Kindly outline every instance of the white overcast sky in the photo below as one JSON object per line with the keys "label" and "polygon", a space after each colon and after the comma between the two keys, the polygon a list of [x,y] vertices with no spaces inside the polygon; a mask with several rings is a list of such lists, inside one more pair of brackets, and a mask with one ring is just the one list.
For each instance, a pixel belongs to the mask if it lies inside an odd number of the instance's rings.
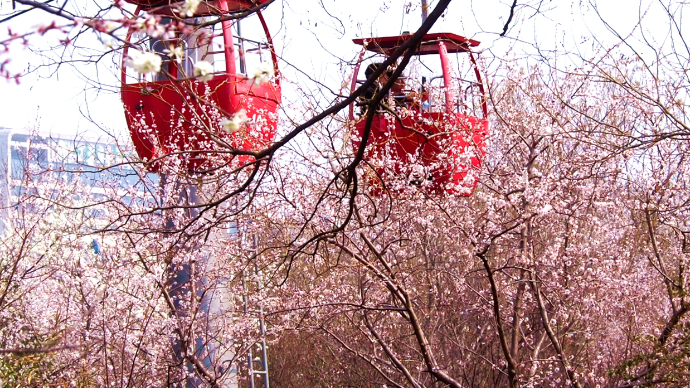
{"label": "white overcast sky", "polygon": [[[339,58],[352,59],[359,50],[350,40],[357,37],[395,35],[405,31],[414,31],[421,23],[420,0],[278,0],[264,12],[279,52],[286,61],[327,85],[338,86],[347,75]],[[54,68],[42,70],[23,78],[19,86],[0,79],[0,126],[22,130],[34,128],[46,133],[65,134],[97,132],[97,126],[83,116],[88,115],[103,128],[116,133],[126,134],[124,115],[116,88],[117,82],[113,75],[117,67],[112,58],[107,58],[97,66],[91,63],[76,67],[66,66],[55,72]],[[508,16],[510,0],[454,0],[447,12],[431,31],[450,32],[481,40],[485,57],[499,58],[533,52],[531,46],[535,43],[548,50],[587,50],[593,38],[614,41],[613,36],[605,28],[588,1],[542,0],[542,12],[535,16],[535,9],[522,8],[515,17],[512,28],[504,39],[498,37]],[[643,13],[645,25],[652,38],[656,32],[650,29],[668,24],[657,6],[648,7],[658,1],[599,0],[599,14],[625,35],[631,32]],[[50,16],[33,11],[12,21],[9,25],[14,31],[23,31],[51,20]],[[41,58],[18,46],[13,46],[11,70],[17,72],[23,70],[28,62],[34,65],[42,62]],[[286,75],[299,85],[303,80],[283,64]],[[11,12],[10,0],[0,0],[0,14]],[[0,40],[5,39],[8,23],[0,24]],[[90,39],[96,51],[104,47],[95,39]],[[99,82],[107,86],[104,91],[94,88]],[[404,12],[406,4],[412,4],[409,15]],[[31,43],[39,43],[40,39],[34,38]],[[432,8],[437,1],[429,1]]]}

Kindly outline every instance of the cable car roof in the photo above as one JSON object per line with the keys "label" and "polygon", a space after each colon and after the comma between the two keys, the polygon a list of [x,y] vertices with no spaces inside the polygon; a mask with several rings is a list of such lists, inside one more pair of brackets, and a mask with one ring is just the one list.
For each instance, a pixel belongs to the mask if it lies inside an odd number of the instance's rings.
{"label": "cable car roof", "polygon": [[[445,43],[448,53],[452,53],[469,52],[471,47],[477,47],[481,42],[450,33],[431,33],[424,36],[421,41],[414,54],[415,55],[438,54],[438,47],[437,43],[441,41]],[[389,55],[412,37],[412,34],[403,34],[405,35],[383,37],[361,38],[353,39],[354,43],[360,45],[366,45],[366,50],[374,52]]]}

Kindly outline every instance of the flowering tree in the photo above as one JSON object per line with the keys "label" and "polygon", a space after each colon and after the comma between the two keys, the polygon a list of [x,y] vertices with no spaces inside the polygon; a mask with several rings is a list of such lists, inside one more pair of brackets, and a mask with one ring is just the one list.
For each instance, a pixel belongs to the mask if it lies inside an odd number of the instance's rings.
{"label": "flowering tree", "polygon": [[[195,122],[201,140],[191,149],[175,144],[146,160],[132,155],[89,169],[68,167],[69,161],[24,166],[24,191],[17,194],[12,210],[14,218],[2,243],[0,303],[1,379],[18,385],[139,386],[226,386],[233,383],[233,369],[249,367],[242,359],[263,335],[258,318],[265,317],[271,346],[271,383],[280,386],[530,386],[683,386],[687,380],[686,258],[688,253],[686,71],[681,48],[670,54],[620,37],[616,46],[602,46],[589,58],[535,55],[526,63],[506,56],[491,72],[486,91],[492,124],[477,190],[472,196],[442,195],[391,177],[399,175],[388,154],[371,155],[370,129],[375,116],[401,121],[405,113],[386,96],[409,65],[418,41],[442,15],[451,1],[438,1],[421,27],[352,93],[337,91],[327,106],[307,86],[298,90],[299,110],[279,118],[279,137],[249,150],[223,136],[245,136],[260,115],[248,118],[248,109],[225,113],[195,89],[213,81],[214,64],[200,60],[179,77],[183,95],[193,96],[209,119]],[[127,48],[126,65],[143,75],[171,72],[163,62],[173,63],[185,55],[177,45],[154,53],[123,39],[123,28],[157,38],[193,33],[200,25],[186,21],[205,2],[189,1],[175,5],[171,22],[146,14],[135,14],[123,3],[110,4],[87,17],[56,5],[16,0],[16,4],[53,14],[61,19],[34,32],[62,34],[60,43],[78,51],[83,30],[112,38],[111,50]],[[398,64],[392,77],[366,99],[360,120],[368,123],[359,139],[346,112],[392,64]],[[672,16],[685,6],[675,3],[665,6],[675,47],[687,47]],[[260,67],[245,76],[254,85],[275,82],[274,68]],[[534,5],[513,3],[501,34],[510,35],[515,16]],[[12,41],[30,40],[31,33],[13,33],[2,43],[11,55]],[[188,168],[200,150],[211,169]],[[255,7],[213,22],[241,19],[261,7]],[[15,78],[5,63],[1,74]],[[141,131],[152,129],[143,117]]]}

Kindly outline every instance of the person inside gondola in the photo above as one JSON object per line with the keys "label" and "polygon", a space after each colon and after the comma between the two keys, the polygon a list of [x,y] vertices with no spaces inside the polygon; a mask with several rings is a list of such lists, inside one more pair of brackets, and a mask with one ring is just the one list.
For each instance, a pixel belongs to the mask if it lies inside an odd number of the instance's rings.
{"label": "person inside gondola", "polygon": [[[412,96],[408,92],[406,89],[406,82],[404,76],[399,76],[395,81],[391,88],[390,93],[393,98],[396,107],[408,107],[410,101]],[[390,78],[393,72],[391,69],[388,76]]]}
{"label": "person inside gondola", "polygon": [[[385,85],[395,72],[390,68],[382,73],[376,81],[365,90],[361,96],[358,104],[361,108],[361,116],[365,115],[370,102],[383,85]],[[400,107],[408,107],[417,93],[410,93],[406,88],[405,78],[400,76],[391,87],[389,94],[392,98],[394,104],[389,108]],[[366,68],[365,73],[366,78],[369,79],[382,63],[372,63]],[[386,104],[386,98],[376,108],[377,113],[382,110],[382,104]]]}
{"label": "person inside gondola", "polygon": [[427,84],[426,86],[427,79],[423,76],[421,81],[422,85],[421,84],[420,92],[421,106],[423,111],[428,111],[430,108],[430,103],[429,92],[427,89]]}
{"label": "person inside gondola", "polygon": [[[366,115],[368,107],[370,102],[381,87],[381,84],[379,83],[384,76],[383,74],[380,78],[366,88],[364,92],[360,95],[358,104],[361,108],[360,114],[363,116]],[[365,69],[365,76],[368,80],[382,63],[372,63]],[[380,111],[380,105],[375,109]]]}

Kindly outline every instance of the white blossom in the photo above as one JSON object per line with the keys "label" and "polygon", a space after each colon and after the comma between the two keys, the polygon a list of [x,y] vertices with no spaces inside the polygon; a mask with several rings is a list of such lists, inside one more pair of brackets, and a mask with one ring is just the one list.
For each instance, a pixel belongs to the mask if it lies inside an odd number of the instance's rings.
{"label": "white blossom", "polygon": [[[136,25],[139,30],[145,30],[148,35],[154,38],[160,38],[164,40],[168,40],[175,37],[175,33],[174,28],[167,28],[166,25],[161,24],[160,17],[153,16],[148,14],[144,12],[141,14],[139,19]],[[171,25],[167,25],[168,27]]]}
{"label": "white blossom", "polygon": [[273,67],[263,61],[255,70],[253,76],[254,84],[260,85],[270,80],[274,75]]}
{"label": "white blossom", "polygon": [[120,27],[121,27],[121,24],[118,23],[113,21],[105,21],[103,27],[105,32],[109,33],[115,30]]}
{"label": "white blossom", "polygon": [[117,41],[116,41],[113,39],[105,39],[101,42],[103,42],[104,46],[110,49],[117,47]]}
{"label": "white blossom", "polygon": [[144,52],[137,50],[131,50],[128,55],[126,65],[132,68],[137,72],[143,74],[152,74],[157,73],[161,70],[162,59],[158,54],[151,52]]}
{"label": "white blossom", "polygon": [[183,5],[179,7],[177,11],[180,16],[187,17],[193,17],[198,7],[201,2],[201,0],[186,0],[184,4]]}
{"label": "white blossom", "polygon": [[165,50],[169,57],[176,61],[177,63],[181,63],[182,60],[184,56],[184,47],[182,46],[171,46],[170,48]]}
{"label": "white blossom", "polygon": [[234,133],[240,130],[242,126],[246,123],[247,119],[246,111],[244,109],[240,109],[239,111],[235,113],[231,119],[224,118],[221,123],[222,127],[225,131],[230,133]]}
{"label": "white blossom", "polygon": [[553,210],[553,206],[549,204],[546,204],[539,212],[539,213],[544,214],[546,214],[552,211]]}
{"label": "white blossom", "polygon": [[206,82],[210,81],[213,77],[214,69],[212,64],[206,61],[198,61],[194,66],[194,76],[199,77],[199,81]]}

